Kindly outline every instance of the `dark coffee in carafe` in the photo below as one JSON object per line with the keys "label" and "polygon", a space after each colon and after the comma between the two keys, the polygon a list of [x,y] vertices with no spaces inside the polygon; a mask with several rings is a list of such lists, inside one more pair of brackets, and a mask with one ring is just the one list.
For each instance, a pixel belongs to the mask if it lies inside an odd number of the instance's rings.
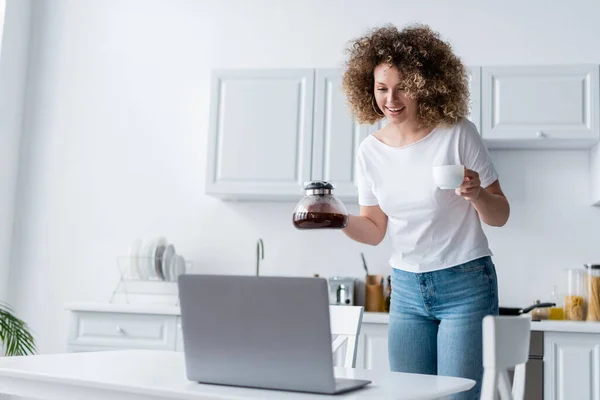
{"label": "dark coffee in carafe", "polygon": [[348,215],[342,202],[335,198],[332,193],[333,187],[331,183],[323,181],[314,181],[309,183],[305,187],[306,195],[297,205],[293,214],[293,224],[298,229],[340,229],[345,227],[348,222]]}
{"label": "dark coffee in carafe", "polygon": [[339,228],[344,228],[347,224],[348,220],[348,216],[343,214],[335,213],[311,212],[302,212],[298,213],[295,213],[293,217],[293,222],[296,228],[301,229]]}

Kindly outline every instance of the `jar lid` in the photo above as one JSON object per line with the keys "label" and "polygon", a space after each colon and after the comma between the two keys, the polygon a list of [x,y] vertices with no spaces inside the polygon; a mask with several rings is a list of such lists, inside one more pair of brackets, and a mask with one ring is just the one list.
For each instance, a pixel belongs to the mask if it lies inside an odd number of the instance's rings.
{"label": "jar lid", "polygon": [[327,189],[331,190],[335,187],[329,182],[325,181],[312,181],[308,183],[306,183],[304,188],[305,190],[322,189]]}
{"label": "jar lid", "polygon": [[588,263],[589,264],[584,264],[585,268],[594,269],[600,269],[600,264],[596,264]]}

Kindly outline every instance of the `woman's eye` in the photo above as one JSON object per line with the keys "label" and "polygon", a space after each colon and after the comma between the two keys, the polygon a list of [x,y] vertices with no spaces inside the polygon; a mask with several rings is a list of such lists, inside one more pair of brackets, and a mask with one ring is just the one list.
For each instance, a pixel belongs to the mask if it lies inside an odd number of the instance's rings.
{"label": "woman's eye", "polygon": [[377,88],[378,91],[384,91],[387,89],[385,88]]}

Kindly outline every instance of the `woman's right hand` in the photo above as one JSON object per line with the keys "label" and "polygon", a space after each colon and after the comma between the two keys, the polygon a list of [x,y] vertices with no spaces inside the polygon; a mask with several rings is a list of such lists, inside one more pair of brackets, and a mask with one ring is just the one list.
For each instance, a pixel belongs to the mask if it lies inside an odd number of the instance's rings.
{"label": "woman's right hand", "polygon": [[378,205],[374,206],[360,206],[360,216],[349,215],[347,226],[341,230],[350,238],[361,243],[367,244],[375,246],[381,242],[386,235],[388,218]]}

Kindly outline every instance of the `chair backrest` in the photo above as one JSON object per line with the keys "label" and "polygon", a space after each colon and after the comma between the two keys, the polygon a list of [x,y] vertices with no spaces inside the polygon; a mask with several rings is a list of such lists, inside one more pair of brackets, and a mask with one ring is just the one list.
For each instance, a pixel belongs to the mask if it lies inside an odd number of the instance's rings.
{"label": "chair backrest", "polygon": [[[493,316],[489,315],[483,318],[483,360],[484,372],[482,385],[481,400],[496,400],[499,393],[501,400],[523,400],[525,389],[525,365],[528,359],[530,342],[531,322],[530,317],[518,316]],[[509,381],[508,368],[515,367],[512,389]]]}
{"label": "chair backrest", "polygon": [[356,364],[357,346],[362,321],[363,311],[363,306],[354,306],[330,305],[330,322],[332,338],[332,354],[334,358],[334,365],[349,368],[354,368]]}

